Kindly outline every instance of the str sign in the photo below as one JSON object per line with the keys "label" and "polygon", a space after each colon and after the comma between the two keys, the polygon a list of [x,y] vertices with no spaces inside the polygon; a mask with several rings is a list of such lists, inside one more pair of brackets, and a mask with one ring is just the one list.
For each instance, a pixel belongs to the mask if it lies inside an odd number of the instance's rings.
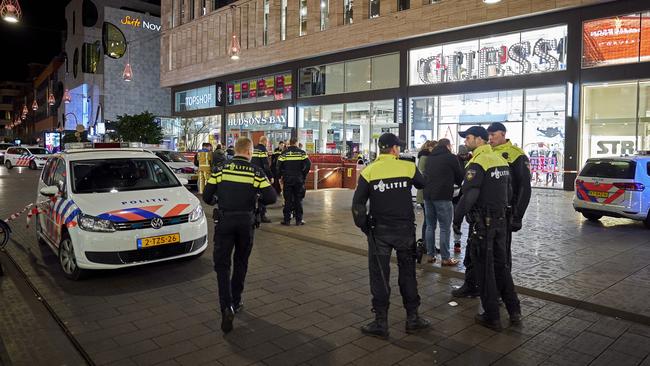
{"label": "str sign", "polygon": [[127,15],[120,20],[121,24],[130,26],[134,28],[141,28],[159,32],[161,29],[161,25],[153,23],[154,22],[141,21],[140,18]]}
{"label": "str sign", "polygon": [[591,141],[591,152],[590,157],[611,157],[625,155],[632,155],[636,152],[635,143],[635,136],[592,136]]}

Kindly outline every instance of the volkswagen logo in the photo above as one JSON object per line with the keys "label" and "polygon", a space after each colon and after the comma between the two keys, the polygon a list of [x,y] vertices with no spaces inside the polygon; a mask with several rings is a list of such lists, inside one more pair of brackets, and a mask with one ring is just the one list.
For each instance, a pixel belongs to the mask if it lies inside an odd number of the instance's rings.
{"label": "volkswagen logo", "polygon": [[154,229],[159,229],[164,226],[164,223],[162,219],[158,217],[151,220],[151,227]]}

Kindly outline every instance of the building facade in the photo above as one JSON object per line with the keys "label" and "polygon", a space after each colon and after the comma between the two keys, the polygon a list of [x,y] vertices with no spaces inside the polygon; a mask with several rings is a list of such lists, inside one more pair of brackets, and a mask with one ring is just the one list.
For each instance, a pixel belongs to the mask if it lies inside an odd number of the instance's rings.
{"label": "building facade", "polygon": [[[141,113],[147,111],[162,118],[170,116],[170,89],[160,87],[160,7],[147,2],[134,0],[130,1],[98,0],[73,0],[66,6],[67,34],[65,45],[66,56],[64,84],[70,95],[70,102],[65,104],[64,125],[65,130],[74,130],[81,124],[92,136],[104,133],[105,123],[116,120],[119,115]],[[130,81],[125,81],[123,74],[127,63],[131,66],[132,76]]]}
{"label": "building facade", "polygon": [[[501,122],[507,126],[509,138],[529,154],[534,186],[571,189],[577,171],[587,158],[619,155],[650,148],[647,125],[650,114],[650,7],[646,2],[623,0],[614,2],[581,0],[544,1],[506,0],[490,5],[474,0],[442,1],[431,3],[395,1],[298,1],[278,0],[238,1],[234,9],[225,7],[212,10],[210,1],[162,0],[163,32],[161,42],[161,84],[172,88],[172,112],[176,117],[178,138],[193,146],[187,136],[230,143],[238,136],[268,135],[273,143],[296,135],[308,152],[374,156],[377,151],[376,140],[382,132],[397,132],[414,152],[427,139],[449,138],[456,148],[460,143],[457,132],[471,125]],[[227,49],[233,32],[241,42],[240,60],[230,60]],[[188,134],[192,129],[201,130],[201,134]]]}

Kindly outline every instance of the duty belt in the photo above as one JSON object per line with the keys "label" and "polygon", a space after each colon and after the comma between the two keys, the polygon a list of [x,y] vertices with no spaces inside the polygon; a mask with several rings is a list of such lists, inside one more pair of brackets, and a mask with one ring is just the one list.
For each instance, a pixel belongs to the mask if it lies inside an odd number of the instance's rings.
{"label": "duty belt", "polygon": [[219,211],[223,216],[236,216],[253,215],[254,211],[253,210],[249,211],[221,211],[223,210]]}

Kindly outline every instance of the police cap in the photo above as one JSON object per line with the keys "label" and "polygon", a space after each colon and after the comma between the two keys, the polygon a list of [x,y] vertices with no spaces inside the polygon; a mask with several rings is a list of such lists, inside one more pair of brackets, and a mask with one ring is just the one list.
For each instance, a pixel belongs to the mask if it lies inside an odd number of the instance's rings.
{"label": "police cap", "polygon": [[473,135],[473,136],[482,138],[484,141],[488,141],[489,137],[488,135],[488,131],[483,127],[479,126],[473,126],[471,127],[465,131],[461,131],[460,130],[459,135],[464,138],[468,135]]}
{"label": "police cap", "polygon": [[493,133],[499,131],[507,132],[507,130],[504,124],[499,122],[493,122],[495,123],[491,123],[488,127],[487,130],[489,133]]}
{"label": "police cap", "polygon": [[378,141],[378,145],[380,149],[385,149],[390,148],[394,146],[399,146],[403,149],[405,147],[405,143],[398,138],[395,134],[391,133],[385,133],[380,136],[380,137]]}

